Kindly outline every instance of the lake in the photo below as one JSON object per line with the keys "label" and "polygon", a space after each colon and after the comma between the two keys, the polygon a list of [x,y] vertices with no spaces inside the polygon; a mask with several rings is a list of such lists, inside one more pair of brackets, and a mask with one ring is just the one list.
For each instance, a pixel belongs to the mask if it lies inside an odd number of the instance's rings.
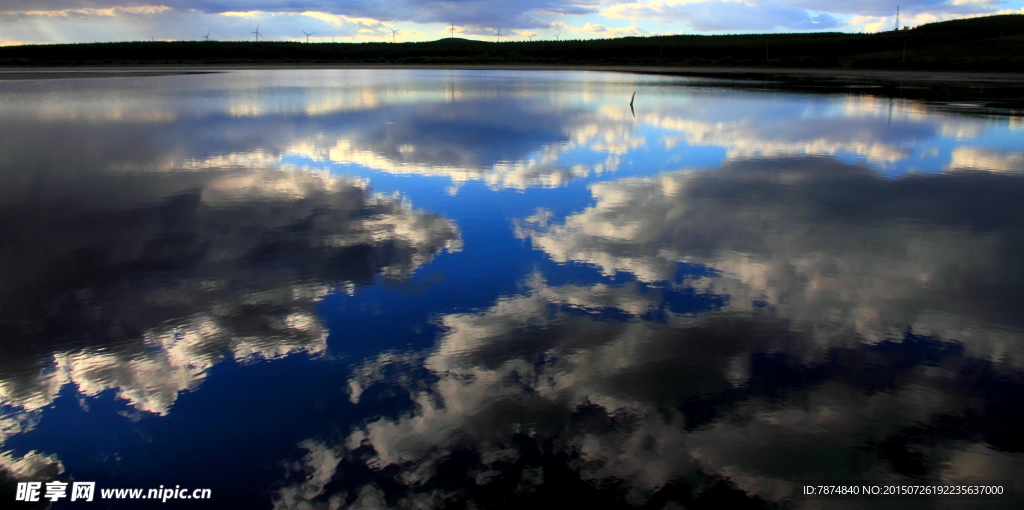
{"label": "lake", "polygon": [[[0,497],[11,503],[38,481],[43,509],[50,481],[70,484],[53,508],[519,508],[546,503],[601,508],[1013,508],[1024,483],[1024,115],[971,97],[930,101],[854,87],[795,90],[765,82],[604,72],[395,70],[264,70],[169,76],[0,82]],[[965,500],[954,496],[808,495],[806,485],[998,487],[1003,495]],[[95,482],[95,502],[70,501],[75,482]]]}

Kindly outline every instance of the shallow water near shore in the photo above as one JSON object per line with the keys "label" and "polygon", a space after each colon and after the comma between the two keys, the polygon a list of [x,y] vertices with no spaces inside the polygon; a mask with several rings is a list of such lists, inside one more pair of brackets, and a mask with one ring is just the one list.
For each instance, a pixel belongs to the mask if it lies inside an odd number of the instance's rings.
{"label": "shallow water near shore", "polygon": [[[517,508],[552,502],[606,508],[1014,508],[1013,499],[814,499],[795,494],[803,482],[1014,484],[1007,497],[1024,493],[1024,149],[1024,116],[973,98],[909,99],[855,87],[826,94],[717,79],[603,72],[392,70],[243,70],[198,75],[0,82],[0,493],[13,501],[17,481],[93,481],[104,508]],[[133,500],[103,498],[102,488],[210,488],[210,499]],[[54,508],[87,506],[64,497]]]}

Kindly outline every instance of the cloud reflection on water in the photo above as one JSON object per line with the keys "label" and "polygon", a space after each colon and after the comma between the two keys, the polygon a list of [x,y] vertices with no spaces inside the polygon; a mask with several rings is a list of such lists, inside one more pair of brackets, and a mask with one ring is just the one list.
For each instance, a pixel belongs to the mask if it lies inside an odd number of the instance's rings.
{"label": "cloud reflection on water", "polygon": [[605,182],[590,186],[597,204],[556,224],[534,227],[528,222],[521,223],[517,233],[558,262],[577,261],[595,265],[608,275],[624,270],[647,282],[673,280],[679,262],[703,264],[723,274],[689,284],[731,296],[730,309],[745,311],[766,305],[780,315],[811,327],[824,341],[852,334],[873,342],[902,334],[907,327],[960,338],[993,360],[1012,352],[1021,357],[1016,340],[1024,324],[1020,322],[1022,276],[1012,261],[1024,258],[1020,227],[1024,214],[1020,204],[1024,183],[1019,177],[978,174],[916,176],[893,180],[879,179],[870,168],[841,163],[831,158],[803,158],[733,160],[714,171],[675,171],[651,177]]}
{"label": "cloud reflection on water", "polygon": [[[250,72],[193,77],[204,84],[201,100],[184,96],[173,87],[176,78],[156,79],[152,88],[138,87],[112,98],[101,85],[89,85],[73,96],[84,104],[72,109],[64,107],[73,95],[55,85],[45,93],[43,104],[28,111],[17,99],[29,92],[14,89],[8,102],[13,115],[33,119],[28,128],[37,123],[88,124],[122,133],[113,139],[125,141],[118,150],[101,152],[122,158],[170,141],[178,146],[159,155],[180,166],[182,158],[200,159],[235,154],[302,157],[317,162],[359,166],[388,173],[449,177],[456,186],[479,179],[492,188],[563,187],[573,180],[611,171],[660,145],[670,152],[683,146],[724,147],[728,158],[850,154],[882,167],[910,161],[916,145],[951,138],[966,143],[979,138],[1002,121],[939,112],[921,103],[864,96],[831,97],[796,95],[765,102],[756,92],[725,93],[713,82],[623,74],[535,73],[536,79],[524,79],[521,73],[480,74],[470,71],[430,71],[421,83],[408,71],[325,71],[322,79],[278,70],[257,76]],[[627,103],[630,93],[640,87],[636,120],[631,117]],[[600,162],[580,160],[581,152],[603,155]],[[582,84],[572,80],[586,75]]]}
{"label": "cloud reflection on water", "polygon": [[[611,276],[620,271],[636,276],[635,282],[552,286],[538,273],[527,279],[523,293],[503,297],[482,311],[440,315],[441,334],[434,349],[403,354],[386,353],[358,368],[348,383],[352,402],[408,398],[407,410],[357,424],[343,440],[310,439],[300,445],[308,452],[276,496],[277,508],[321,508],[489,506],[506,497],[523,504],[572,486],[576,496],[632,505],[686,504],[710,489],[707,480],[722,477],[765,505],[790,499],[795,479],[953,480],[984,475],[1020,478],[1024,448],[1018,432],[1024,417],[1014,402],[1024,396],[1021,275],[1024,182],[1018,176],[974,172],[882,179],[869,168],[822,157],[734,160],[713,171],[678,171],[591,185],[596,204],[559,222],[543,210],[517,225],[517,234],[559,262],[584,262]],[[680,262],[709,268],[702,274],[679,274]]]}
{"label": "cloud reflection on water", "polygon": [[[372,283],[376,275],[402,279],[443,251],[458,251],[462,244],[457,226],[443,217],[415,210],[399,197],[374,194],[364,182],[311,171],[262,168],[91,175],[72,202],[4,202],[0,214],[7,247],[1,257],[5,284],[0,298],[4,356],[0,370],[0,401],[6,409],[2,438],[31,429],[38,411],[52,403],[66,385],[73,385],[80,396],[92,397],[110,389],[136,409],[160,415],[168,413],[180,392],[196,389],[212,366],[227,358],[243,362],[277,358],[300,352],[319,354],[326,349],[327,332],[315,310],[319,300],[334,289],[351,290]],[[77,179],[54,182],[46,192],[77,186]],[[107,193],[119,197],[113,204],[103,198]]]}
{"label": "cloud reflection on water", "polygon": [[[1024,395],[1024,377],[1017,367],[967,356],[959,344],[910,335],[882,343],[821,346],[811,337],[765,311],[738,313],[724,310],[696,315],[666,310],[661,294],[636,284],[552,287],[535,274],[523,294],[504,297],[485,311],[441,316],[444,332],[434,349],[400,356],[384,355],[363,365],[349,382],[355,402],[378,385],[392,390],[371,392],[378,401],[396,392],[412,401],[407,412],[368,421],[338,443],[314,438],[302,443],[305,459],[291,466],[298,481],[279,489],[276,508],[364,508],[372,502],[388,508],[427,508],[539,501],[571,489],[574,499],[626,506],[684,504],[710,490],[714,477],[727,477],[737,490],[761,499],[762,506],[791,497],[793,480],[826,478],[907,481],[922,476],[954,481],[966,462],[984,472],[1024,465],[1019,453],[1024,448],[1015,432],[1024,417],[1003,395]],[[660,320],[646,313],[661,308]]]}
{"label": "cloud reflection on water", "polygon": [[985,171],[1022,174],[1024,170],[1024,152],[1014,151],[1015,152],[1005,151],[988,150],[978,147],[959,147],[953,151],[950,162],[946,170],[951,171],[964,170]]}
{"label": "cloud reflection on water", "polygon": [[[442,176],[451,179],[456,186],[475,180],[484,181],[491,189],[565,186],[572,179],[615,169],[618,160],[612,154],[599,166],[567,165],[558,161],[564,152],[580,147],[587,147],[597,135],[612,141],[615,131],[621,136],[631,131],[627,124],[607,122],[582,110],[553,110],[551,104],[545,101],[511,96],[493,98],[469,98],[451,103],[418,105],[393,113],[386,110],[382,114],[389,121],[333,135],[338,139],[332,146],[291,147],[289,153],[307,155],[318,161],[359,165],[373,170],[402,175]],[[328,145],[333,137],[325,140]]]}
{"label": "cloud reflection on water", "polygon": [[[679,86],[683,81],[616,74],[431,73],[273,73],[194,77],[195,91],[176,93],[175,78],[152,78],[153,88],[85,84],[82,91],[49,91],[39,104],[15,105],[0,118],[0,201],[3,359],[0,363],[0,440],[32,429],[63,388],[84,397],[112,391],[137,411],[168,415],[181,393],[199,387],[211,368],[229,358],[243,362],[325,352],[327,334],[316,308],[327,292],[356,289],[380,277],[404,279],[442,252],[461,249],[461,233],[451,219],[413,209],[402,196],[374,194],[366,180],[337,175],[384,173],[448,178],[456,187],[477,180],[493,190],[567,187],[553,196],[567,198],[574,180],[629,170],[634,177],[590,184],[593,205],[558,217],[559,203],[521,214],[510,230],[547,259],[523,279],[522,291],[501,295],[482,282],[480,309],[423,305],[441,331],[435,347],[370,356],[339,384],[373,419],[341,425],[341,438],[310,438],[276,494],[278,507],[493,504],[510,495],[528,503],[569,487],[586,503],[690,504],[699,499],[759,496],[754,505],[783,499],[793,479],[820,476],[901,480],[923,476],[949,480],[991,473],[1021,473],[1020,413],[1007,404],[1024,398],[1020,367],[1023,209],[1019,154],[985,137],[1003,121],[937,113],[925,105],[859,96],[770,95]],[[0,467],[14,474],[59,468],[55,455],[0,453]],[[881,171],[927,153],[936,174],[882,178]],[[595,268],[584,281],[566,281],[561,269],[577,264]],[[625,104],[636,82],[642,83],[634,121]],[[465,248],[473,271],[494,263]],[[723,149],[696,158],[696,147]],[[509,233],[505,222],[485,228]]]}

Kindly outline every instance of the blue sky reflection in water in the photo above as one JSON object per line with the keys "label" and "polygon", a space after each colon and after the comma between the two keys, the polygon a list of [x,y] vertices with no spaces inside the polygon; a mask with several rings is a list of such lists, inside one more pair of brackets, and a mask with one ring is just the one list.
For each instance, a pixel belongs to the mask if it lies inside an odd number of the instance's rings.
{"label": "blue sky reflection in water", "polygon": [[[1,464],[9,479],[96,481],[99,487],[210,487],[217,508],[514,508],[571,495],[575,504],[605,507],[720,507],[731,500],[759,508],[791,503],[792,481],[820,479],[920,480],[1013,479],[1024,489],[1024,372],[1024,272],[1024,157],[1020,117],[960,114],[919,102],[851,94],[815,95],[734,89],[723,82],[609,72],[353,71],[244,71],[207,75],[0,83],[0,272]],[[635,118],[627,104],[637,90]]]}

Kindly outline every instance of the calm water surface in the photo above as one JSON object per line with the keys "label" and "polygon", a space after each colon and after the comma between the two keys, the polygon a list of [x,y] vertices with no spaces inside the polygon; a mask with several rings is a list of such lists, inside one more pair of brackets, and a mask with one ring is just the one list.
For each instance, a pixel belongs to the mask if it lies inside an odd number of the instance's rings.
{"label": "calm water surface", "polygon": [[349,71],[250,71],[169,77],[0,82],[0,437],[1,497],[13,502],[16,481],[95,481],[98,488],[211,488],[211,502],[57,501],[56,508],[521,508],[553,501],[580,507],[705,508],[1013,508],[1015,501],[828,501],[793,498],[796,481],[847,480],[905,483],[1011,479],[1024,495],[1024,119],[997,112],[848,93],[818,95],[738,89],[710,80],[608,73],[358,70]]}

